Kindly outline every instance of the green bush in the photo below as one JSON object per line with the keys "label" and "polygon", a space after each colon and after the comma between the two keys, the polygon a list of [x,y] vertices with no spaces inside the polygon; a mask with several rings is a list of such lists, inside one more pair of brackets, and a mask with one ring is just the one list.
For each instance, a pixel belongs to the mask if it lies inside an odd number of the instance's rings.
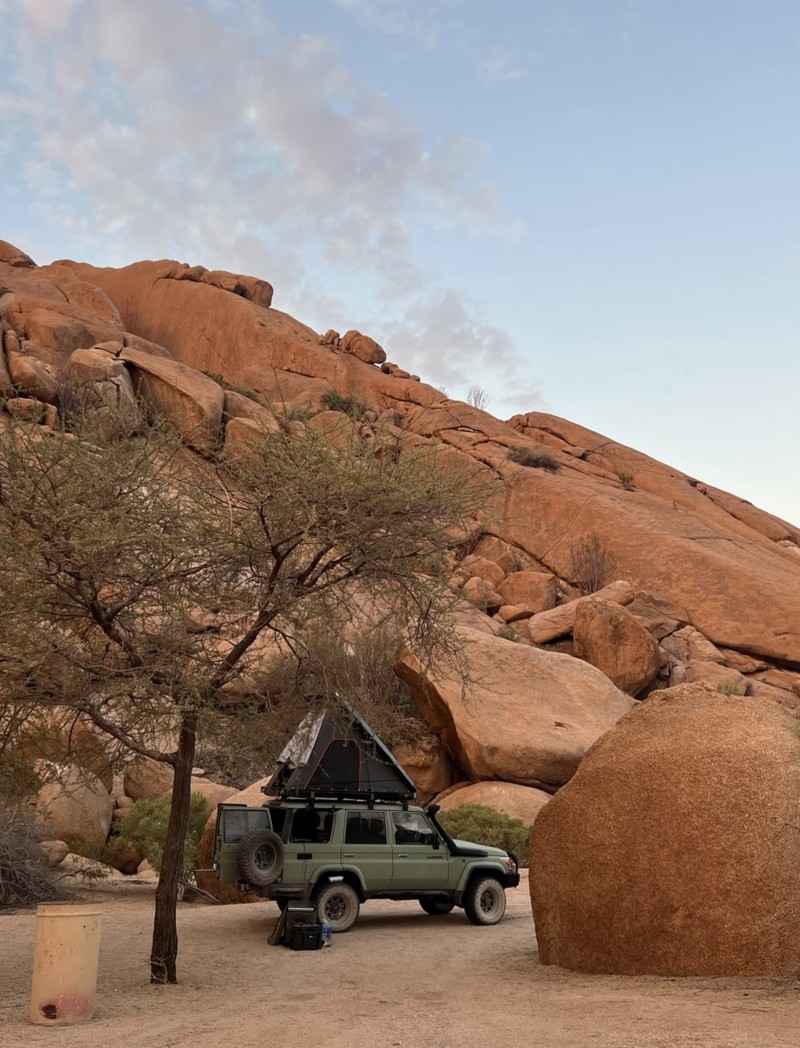
{"label": "green bush", "polygon": [[[119,837],[128,840],[156,870],[160,870],[162,861],[171,801],[168,796],[153,800],[136,801],[118,822]],[[196,866],[197,848],[210,812],[210,804],[201,794],[193,793],[191,797],[189,817],[184,854],[182,879],[187,881]]]}
{"label": "green bush", "polygon": [[501,848],[516,853],[521,866],[526,866],[532,827],[519,819],[510,817],[504,813],[488,806],[475,804],[464,804],[456,808],[440,812],[439,817],[440,822],[452,837],[480,844]]}
{"label": "green bush", "polygon": [[560,470],[560,466],[553,456],[543,449],[535,450],[518,447],[510,450],[508,457],[510,461],[522,466],[542,469],[549,472],[555,473]]}
{"label": "green bush", "polygon": [[341,412],[349,416],[354,419],[360,418],[368,407],[355,396],[345,397],[332,390],[323,394],[320,399],[320,404],[323,409]]}

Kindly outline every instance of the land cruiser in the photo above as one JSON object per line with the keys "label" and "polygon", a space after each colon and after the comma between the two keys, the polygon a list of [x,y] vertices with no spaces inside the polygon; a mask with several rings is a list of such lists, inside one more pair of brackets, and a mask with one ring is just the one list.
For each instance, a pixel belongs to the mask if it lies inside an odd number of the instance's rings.
{"label": "land cruiser", "polygon": [[357,919],[361,904],[371,899],[418,900],[424,912],[440,916],[462,906],[469,920],[478,925],[495,925],[505,913],[505,889],[519,885],[518,861],[512,852],[452,839],[437,819],[438,806],[425,809],[413,804],[414,784],[388,750],[356,714],[345,728],[328,712],[303,725],[279,759],[279,770],[265,790],[272,794],[261,808],[226,803],[219,806],[216,833],[215,863],[221,882],[261,893],[283,907],[291,900],[310,901],[335,933],[348,930]]}

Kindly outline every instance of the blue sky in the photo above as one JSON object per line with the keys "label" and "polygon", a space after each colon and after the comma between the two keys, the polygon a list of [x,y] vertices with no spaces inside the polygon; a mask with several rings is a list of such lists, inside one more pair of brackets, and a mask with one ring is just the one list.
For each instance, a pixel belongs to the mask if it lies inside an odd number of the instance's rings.
{"label": "blue sky", "polygon": [[493,415],[542,409],[588,426],[800,525],[797,475],[800,302],[799,186],[800,6],[795,0],[395,0],[0,0],[4,56],[0,69],[0,234],[43,263],[65,256],[111,266],[161,256],[258,275],[274,283],[276,305],[321,330],[357,327],[383,342],[391,359],[461,399],[473,384],[485,389]]}

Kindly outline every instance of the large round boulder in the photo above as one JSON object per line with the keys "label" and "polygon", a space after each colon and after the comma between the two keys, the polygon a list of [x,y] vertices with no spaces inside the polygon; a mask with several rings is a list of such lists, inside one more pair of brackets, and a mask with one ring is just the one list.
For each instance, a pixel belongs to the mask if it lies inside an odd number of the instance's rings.
{"label": "large round boulder", "polygon": [[113,800],[100,779],[84,768],[74,765],[61,769],[57,781],[47,783],[40,789],[35,802],[36,817],[45,839],[65,841],[73,847],[77,845],[102,846],[108,834],[112,818]]}
{"label": "large round boulder", "polygon": [[541,962],[584,972],[689,976],[789,976],[800,970],[800,746],[797,717],[776,702],[720,694],[701,684],[686,684],[653,694],[591,748],[573,779],[545,806],[534,824],[530,857],[530,889]]}

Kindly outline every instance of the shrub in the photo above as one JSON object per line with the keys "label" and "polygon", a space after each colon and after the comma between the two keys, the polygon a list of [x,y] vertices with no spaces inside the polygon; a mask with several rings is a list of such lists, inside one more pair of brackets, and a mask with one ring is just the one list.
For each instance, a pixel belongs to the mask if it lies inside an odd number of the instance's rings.
{"label": "shrub", "polygon": [[518,447],[510,450],[508,457],[510,461],[522,466],[542,469],[549,472],[555,473],[560,470],[560,465],[551,454],[543,449],[535,450]]}
{"label": "shrub", "polygon": [[349,416],[354,419],[360,418],[367,409],[367,406],[354,396],[344,397],[333,390],[324,393],[320,399],[320,404],[323,409],[341,412]]}
{"label": "shrub", "polygon": [[624,490],[629,491],[635,491],[634,477],[631,474],[623,473],[619,473],[618,478]]}
{"label": "shrub", "polygon": [[488,806],[476,804],[464,804],[456,808],[440,812],[439,817],[440,822],[452,837],[480,844],[501,848],[516,853],[521,865],[526,865],[532,827],[519,819],[510,817],[504,813]]}
{"label": "shrub", "polygon": [[478,385],[474,385],[469,388],[467,399],[467,403],[480,410],[487,410],[489,399],[488,395],[484,389]]}
{"label": "shrub", "polygon": [[57,877],[45,864],[39,847],[41,835],[31,814],[18,806],[1,804],[0,809],[0,907],[28,906],[64,897],[58,886]]}
{"label": "shrub", "polygon": [[230,382],[218,373],[203,370],[201,373],[215,381],[222,389],[237,393],[263,406],[270,406],[263,396],[248,387]]}
{"label": "shrub", "polygon": [[573,543],[570,551],[571,567],[571,574],[575,586],[585,595],[597,592],[610,581],[615,568],[615,561],[597,532],[590,535]]}
{"label": "shrub", "polygon": [[716,686],[716,691],[727,696],[734,696],[743,697],[745,693],[736,684],[730,683],[721,683]]}
{"label": "shrub", "polygon": [[[118,822],[119,837],[129,840],[132,844],[156,870],[160,870],[166,836],[171,800],[169,796],[153,800],[136,801]],[[189,819],[185,844],[182,880],[188,880],[196,865],[197,848],[210,812],[210,804],[201,794],[193,793],[191,797]]]}
{"label": "shrub", "polygon": [[501,625],[497,632],[497,636],[510,641],[515,642],[519,640],[519,636],[514,629],[507,625]]}

